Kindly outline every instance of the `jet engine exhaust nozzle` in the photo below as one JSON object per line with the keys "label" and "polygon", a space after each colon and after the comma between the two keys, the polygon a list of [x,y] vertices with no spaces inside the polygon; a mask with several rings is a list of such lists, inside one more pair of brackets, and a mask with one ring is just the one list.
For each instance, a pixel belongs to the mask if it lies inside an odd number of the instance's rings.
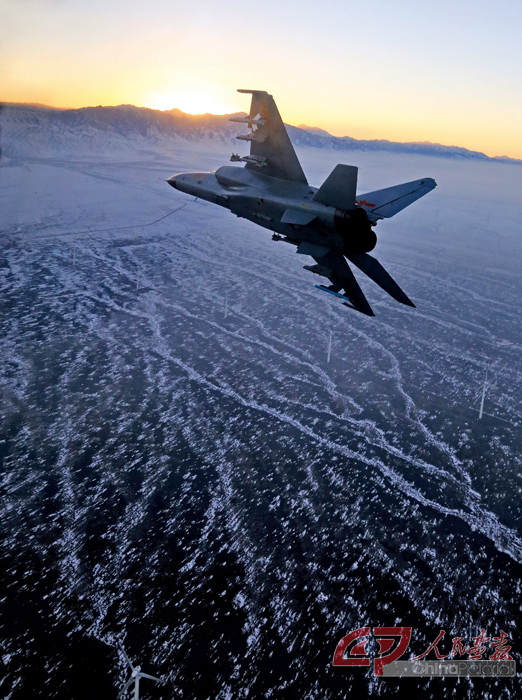
{"label": "jet engine exhaust nozzle", "polygon": [[334,216],[335,225],[337,229],[341,234],[347,251],[351,253],[366,253],[371,251],[375,248],[377,241],[376,235],[372,228],[366,212],[367,211],[357,206],[354,210],[348,211],[337,209]]}

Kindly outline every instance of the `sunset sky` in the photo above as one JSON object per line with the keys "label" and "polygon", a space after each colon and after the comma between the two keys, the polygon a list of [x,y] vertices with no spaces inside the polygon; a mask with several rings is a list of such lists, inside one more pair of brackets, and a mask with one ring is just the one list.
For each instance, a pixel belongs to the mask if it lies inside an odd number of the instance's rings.
{"label": "sunset sky", "polygon": [[224,113],[249,109],[248,96],[237,94],[236,88],[264,89],[273,94],[286,123],[319,126],[336,135],[404,141],[430,141],[476,149],[491,155],[522,156],[522,4],[513,0],[439,0],[431,3],[414,0],[265,0],[257,2],[242,0],[149,0],[0,0],[0,99],[12,102],[36,102],[63,107],[130,103],[160,109],[178,108],[193,113]]}

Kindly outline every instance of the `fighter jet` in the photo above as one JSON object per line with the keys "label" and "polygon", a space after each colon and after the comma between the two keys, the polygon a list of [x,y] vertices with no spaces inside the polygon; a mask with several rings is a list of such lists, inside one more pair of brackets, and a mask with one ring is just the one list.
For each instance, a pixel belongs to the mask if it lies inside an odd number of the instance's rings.
{"label": "fighter jet", "polygon": [[319,189],[309,185],[291,142],[272,95],[260,90],[238,90],[252,95],[249,117],[233,116],[230,121],[247,124],[249,132],[236,138],[250,142],[250,154],[242,157],[232,153],[231,162],[245,162],[243,167],[226,165],[213,172],[185,173],[172,176],[166,181],[175,189],[222,206],[234,213],[274,232],[272,239],[295,245],[297,253],[312,257],[316,264],[303,266],[307,270],[329,280],[330,285],[318,284],[316,288],[341,299],[344,305],[369,316],[374,314],[347,261],[367,275],[398,302],[414,307],[413,303],[377,260],[368,254],[375,247],[377,240],[374,228],[379,220],[393,216],[437,186],[430,177],[363,194],[356,194],[358,167],[338,163]]}

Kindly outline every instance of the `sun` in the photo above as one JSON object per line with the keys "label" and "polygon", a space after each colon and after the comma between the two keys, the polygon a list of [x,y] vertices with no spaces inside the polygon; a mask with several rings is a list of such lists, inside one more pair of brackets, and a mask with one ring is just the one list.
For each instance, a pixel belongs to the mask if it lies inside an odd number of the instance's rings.
{"label": "sun", "polygon": [[146,107],[163,111],[175,108],[190,114],[203,114],[207,113],[216,114],[224,114],[233,112],[235,110],[221,103],[216,99],[202,93],[192,92],[174,92],[170,94],[152,94],[147,101]]}

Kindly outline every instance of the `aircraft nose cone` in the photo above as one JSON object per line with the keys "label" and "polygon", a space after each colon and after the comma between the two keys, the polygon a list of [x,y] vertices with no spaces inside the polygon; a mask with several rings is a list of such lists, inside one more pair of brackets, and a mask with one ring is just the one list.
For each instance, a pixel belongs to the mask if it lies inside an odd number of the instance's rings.
{"label": "aircraft nose cone", "polygon": [[176,176],[172,176],[165,181],[174,188],[176,189],[177,188],[176,183]]}

